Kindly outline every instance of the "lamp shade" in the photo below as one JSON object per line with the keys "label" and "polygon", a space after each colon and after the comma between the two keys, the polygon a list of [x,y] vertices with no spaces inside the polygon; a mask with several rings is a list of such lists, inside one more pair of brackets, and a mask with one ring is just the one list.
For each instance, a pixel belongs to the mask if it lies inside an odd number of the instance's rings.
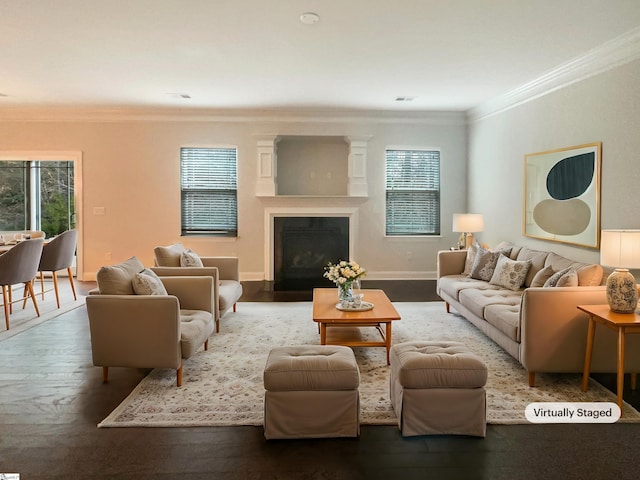
{"label": "lamp shade", "polygon": [[479,232],[483,231],[484,227],[484,223],[482,214],[459,213],[455,213],[453,216],[453,225],[452,232]]}
{"label": "lamp shade", "polygon": [[616,268],[622,268],[633,269],[640,268],[640,230],[601,230],[601,239],[600,262],[603,265]]}

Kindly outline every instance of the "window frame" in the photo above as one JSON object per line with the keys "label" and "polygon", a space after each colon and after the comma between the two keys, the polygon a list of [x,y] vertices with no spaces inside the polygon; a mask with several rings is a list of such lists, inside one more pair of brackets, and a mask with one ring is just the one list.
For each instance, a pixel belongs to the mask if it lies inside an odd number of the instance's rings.
{"label": "window frame", "polygon": [[[385,196],[384,225],[384,233],[386,238],[413,238],[420,237],[427,238],[440,237],[442,229],[441,220],[442,201],[441,194],[441,189],[442,185],[441,181],[442,153],[441,148],[435,147],[396,145],[390,145],[385,147],[384,156],[384,192]],[[415,194],[421,191],[427,192],[431,197],[435,197],[432,201],[436,202],[435,212],[436,218],[433,223],[434,231],[430,232],[426,231],[415,232],[408,230],[401,230],[396,232],[390,231],[389,218],[389,212],[390,204],[389,193],[393,190],[389,188],[389,171],[388,173],[389,153],[393,151],[418,152],[428,152],[431,154],[437,151],[437,162],[436,166],[437,174],[437,187],[433,188],[425,188],[421,190],[406,190],[406,192]],[[430,208],[427,208],[425,214],[428,214]]]}
{"label": "window frame", "polygon": [[[238,147],[235,145],[225,145],[218,144],[214,145],[184,145],[180,147],[179,156],[180,200],[180,226],[181,236],[186,237],[201,237],[234,238],[238,237]],[[229,184],[222,187],[203,188],[203,186],[185,185],[184,178],[185,174],[183,165],[184,157],[184,152],[190,150],[234,150],[233,167],[235,176],[233,188],[229,188]],[[186,197],[189,196],[189,190],[193,194],[212,192],[226,192],[226,195],[222,193],[222,198],[229,202],[231,199],[233,204],[232,222],[225,226],[233,228],[219,228],[220,226],[208,225],[212,228],[197,228],[193,222],[188,222],[185,218],[185,212],[188,207],[185,203]],[[222,173],[225,167],[219,172],[211,171],[222,178]],[[193,210],[191,210],[191,215],[194,215]]]}

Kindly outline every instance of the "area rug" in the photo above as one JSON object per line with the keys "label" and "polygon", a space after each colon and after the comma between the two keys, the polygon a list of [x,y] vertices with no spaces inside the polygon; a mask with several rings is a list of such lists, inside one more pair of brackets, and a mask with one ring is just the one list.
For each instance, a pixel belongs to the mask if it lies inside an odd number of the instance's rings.
{"label": "area rug", "polygon": [[[239,303],[236,313],[228,313],[222,318],[220,333],[211,336],[208,352],[203,350],[184,362],[183,387],[175,387],[175,370],[154,369],[116,409],[98,427],[121,427],[144,426],[148,427],[262,425],[264,392],[262,375],[269,351],[276,346],[303,344],[319,344],[318,327],[311,319],[312,307],[310,302],[274,303]],[[493,424],[526,424],[525,408],[531,402],[576,402],[615,401],[615,395],[595,381],[591,381],[587,392],[581,392],[581,374],[536,374],[536,388],[529,388],[527,374],[522,366],[465,319],[455,314],[446,314],[443,302],[399,303],[394,304],[403,319],[393,323],[393,343],[417,340],[447,340],[463,342],[484,360],[488,367],[487,398],[487,422]],[[385,348],[360,347],[354,349],[360,372],[361,424],[392,425],[398,424],[389,399],[389,368],[386,364]],[[640,422],[640,413],[625,403],[620,421]],[[376,330],[362,329],[368,335],[377,335]]]}
{"label": "area rug", "polygon": [[[23,308],[22,302],[13,303],[13,313],[9,316],[10,324],[10,330],[5,330],[5,324],[3,307],[0,307],[0,341],[7,339],[24,331],[48,321],[85,304],[85,297],[77,293],[77,300],[74,300],[72,290],[66,277],[60,277],[58,281],[60,300],[60,308],[57,307],[56,299],[52,281],[48,280],[44,283],[45,294],[43,299],[40,293],[41,289],[39,281],[34,285],[34,292],[36,295],[36,301],[40,312],[40,316],[37,315],[31,299],[27,301],[25,308]],[[14,286],[13,290],[14,300],[22,295],[23,289],[19,286]],[[2,297],[0,293],[0,304],[2,301]]]}

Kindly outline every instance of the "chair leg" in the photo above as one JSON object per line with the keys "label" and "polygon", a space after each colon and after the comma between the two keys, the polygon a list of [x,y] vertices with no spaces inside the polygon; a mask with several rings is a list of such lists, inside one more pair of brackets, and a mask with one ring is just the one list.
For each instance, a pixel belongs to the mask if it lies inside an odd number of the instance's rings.
{"label": "chair leg", "polygon": [[40,316],[39,308],[38,308],[35,294],[34,294],[32,282],[28,282],[25,284],[28,290],[38,317]]}
{"label": "chair leg", "polygon": [[102,368],[102,377],[103,383],[107,383],[108,381],[108,368],[110,367],[104,366]]}
{"label": "chair leg", "polygon": [[177,370],[177,387],[181,387],[182,383],[183,373],[183,366],[181,365]]}
{"label": "chair leg", "polygon": [[8,331],[10,327],[9,316],[9,298],[6,285],[2,285],[3,303],[5,318],[6,328]]}
{"label": "chair leg", "polygon": [[44,272],[40,271],[42,272],[39,272],[39,276],[41,287],[41,292],[42,300],[44,301],[45,298],[44,293],[45,295],[44,286]]}
{"label": "chair leg", "polygon": [[77,300],[76,292],[74,284],[73,276],[71,267],[68,267],[67,269],[69,281],[71,286],[74,298],[74,300]]}
{"label": "chair leg", "polygon": [[12,287],[10,284],[8,287],[9,311],[10,315],[11,314],[13,313],[13,309],[12,305],[13,305],[12,291]]}
{"label": "chair leg", "polygon": [[207,339],[204,344],[204,349],[205,351],[208,350],[208,346],[209,340]]}
{"label": "chair leg", "polygon": [[55,271],[53,272],[52,273],[53,281],[56,299],[57,305],[58,310],[60,307],[59,294],[57,277],[57,273]]}
{"label": "chair leg", "polygon": [[234,314],[237,310],[237,305],[238,304],[234,303],[233,308],[233,309]]}
{"label": "chair leg", "polygon": [[220,322],[219,318],[215,320],[216,328],[216,333],[219,333],[220,323]]}

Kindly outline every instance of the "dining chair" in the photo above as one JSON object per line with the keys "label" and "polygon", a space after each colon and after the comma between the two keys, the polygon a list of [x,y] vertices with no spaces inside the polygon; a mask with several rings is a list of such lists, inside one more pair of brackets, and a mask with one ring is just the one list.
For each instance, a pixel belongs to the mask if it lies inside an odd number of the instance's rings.
{"label": "dining chair", "polygon": [[12,285],[23,283],[25,287],[25,293],[21,300],[26,300],[27,294],[31,298],[38,316],[40,315],[35,296],[33,291],[32,280],[35,278],[42,253],[44,240],[43,238],[22,241],[5,253],[0,256],[0,284],[2,290],[6,329],[9,330],[10,326],[9,315],[12,311]]}
{"label": "dining chair", "polygon": [[44,272],[51,272],[53,280],[54,289],[56,297],[57,307],[60,308],[59,294],[57,276],[57,272],[66,268],[73,295],[75,300],[77,299],[73,277],[73,273],[71,268],[76,251],[77,243],[77,230],[69,230],[60,234],[44,245],[38,268],[38,272],[40,281],[42,298],[44,301]]}

